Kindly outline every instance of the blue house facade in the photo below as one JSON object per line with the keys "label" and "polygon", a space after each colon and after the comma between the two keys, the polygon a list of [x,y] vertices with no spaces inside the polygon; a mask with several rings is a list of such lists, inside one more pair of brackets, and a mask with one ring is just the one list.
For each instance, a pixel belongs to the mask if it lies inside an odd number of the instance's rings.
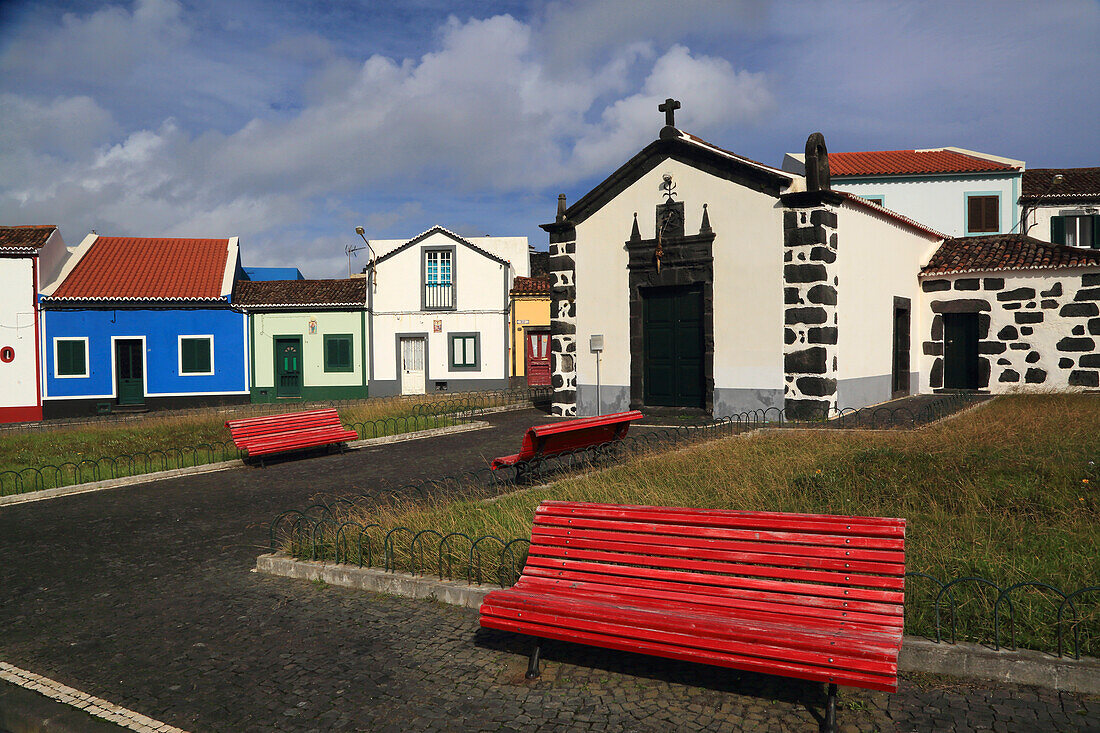
{"label": "blue house facade", "polygon": [[41,296],[44,368],[43,413],[47,418],[249,402],[249,359],[246,315],[231,308],[233,281],[239,266],[236,238],[215,240],[114,238],[89,235],[56,281],[46,288]]}

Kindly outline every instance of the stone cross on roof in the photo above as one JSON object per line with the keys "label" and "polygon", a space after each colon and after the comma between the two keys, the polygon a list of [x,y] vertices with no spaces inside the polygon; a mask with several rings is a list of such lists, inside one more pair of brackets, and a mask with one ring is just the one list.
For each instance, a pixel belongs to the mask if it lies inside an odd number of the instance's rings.
{"label": "stone cross on roof", "polygon": [[680,109],[682,104],[678,101],[671,98],[667,98],[664,103],[658,105],[658,110],[665,113],[665,125],[671,127],[675,127],[674,116],[675,110]]}

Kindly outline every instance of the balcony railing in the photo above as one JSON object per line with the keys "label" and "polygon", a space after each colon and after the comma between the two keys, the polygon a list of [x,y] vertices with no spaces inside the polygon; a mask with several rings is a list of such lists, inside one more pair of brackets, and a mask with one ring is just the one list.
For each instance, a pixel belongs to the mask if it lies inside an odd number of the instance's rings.
{"label": "balcony railing", "polygon": [[454,292],[454,287],[452,283],[426,283],[424,286],[424,292],[423,301],[425,310],[444,310],[455,308]]}

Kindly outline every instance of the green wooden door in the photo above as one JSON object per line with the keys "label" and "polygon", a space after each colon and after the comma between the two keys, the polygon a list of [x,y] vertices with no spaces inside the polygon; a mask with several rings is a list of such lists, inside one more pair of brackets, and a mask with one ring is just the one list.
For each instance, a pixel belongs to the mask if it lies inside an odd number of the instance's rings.
{"label": "green wooden door", "polygon": [[644,400],[646,405],[700,408],[704,406],[704,333],[702,292],[700,288],[659,288],[643,292],[644,386]]}
{"label": "green wooden door", "polygon": [[275,367],[276,393],[277,397],[300,397],[302,380],[301,337],[275,338]]}
{"label": "green wooden door", "polygon": [[144,401],[143,373],[144,369],[143,348],[142,341],[137,339],[121,339],[115,341],[115,361],[117,392],[117,404],[122,405],[142,405]]}

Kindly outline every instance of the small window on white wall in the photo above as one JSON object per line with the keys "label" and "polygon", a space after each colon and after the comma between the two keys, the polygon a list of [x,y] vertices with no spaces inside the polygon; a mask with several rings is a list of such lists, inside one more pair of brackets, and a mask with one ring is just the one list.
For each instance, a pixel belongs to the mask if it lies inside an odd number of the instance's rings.
{"label": "small window on white wall", "polygon": [[475,333],[450,334],[450,369],[455,370],[475,370],[479,368],[479,334]]}

